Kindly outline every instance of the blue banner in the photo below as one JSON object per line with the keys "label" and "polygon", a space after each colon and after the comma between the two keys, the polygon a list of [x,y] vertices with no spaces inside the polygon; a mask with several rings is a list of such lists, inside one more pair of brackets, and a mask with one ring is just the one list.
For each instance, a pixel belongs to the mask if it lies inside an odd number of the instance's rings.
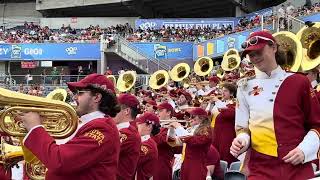
{"label": "blue banner", "polygon": [[134,46],[138,48],[147,55],[158,59],[192,59],[193,57],[192,51],[193,47],[193,43],[191,42],[178,42],[172,43],[174,42],[163,42],[161,43],[132,43]]}
{"label": "blue banner", "polygon": [[316,14],[308,16],[301,17],[300,19],[306,22],[306,21],[319,22],[320,22],[320,13],[316,13]]}
{"label": "blue banner", "polygon": [[237,20],[236,18],[207,18],[197,19],[191,18],[187,18],[185,19],[137,19],[135,23],[135,28],[137,29],[141,28],[143,30],[150,28],[157,29],[159,29],[163,27],[168,28],[166,27],[170,27],[179,28],[177,27],[188,29],[201,27],[202,28],[207,27],[220,29],[223,25],[226,27],[231,24],[232,28],[234,27]]}
{"label": "blue banner", "polygon": [[0,44],[0,60],[101,60],[100,47],[99,43],[94,44],[90,43],[39,43],[35,44]]}
{"label": "blue banner", "polygon": [[[241,45],[247,38],[250,34],[251,32],[256,31],[260,31],[261,27],[257,28],[256,28],[246,31],[225,36],[224,36],[220,38],[210,40],[194,45],[193,50],[193,59],[195,60],[203,56],[217,57],[221,56],[229,49],[233,48],[237,49],[241,52]],[[271,30],[272,26],[267,26],[263,28]]]}

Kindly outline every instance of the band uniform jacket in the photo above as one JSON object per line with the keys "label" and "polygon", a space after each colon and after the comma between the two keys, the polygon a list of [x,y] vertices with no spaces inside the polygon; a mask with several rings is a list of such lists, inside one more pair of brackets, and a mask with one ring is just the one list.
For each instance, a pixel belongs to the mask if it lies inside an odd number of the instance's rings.
{"label": "band uniform jacket", "polygon": [[[251,150],[249,164],[249,179],[287,179],[294,180],[307,179],[313,177],[314,175],[310,161],[316,159],[319,152],[320,116],[319,102],[306,76],[298,73],[287,73],[279,67],[272,71],[270,76],[256,69],[256,77],[249,80],[242,80],[238,81],[238,90],[237,95],[238,101],[236,109],[236,124],[237,136],[244,139],[248,142],[251,142]],[[294,166],[290,163],[286,163],[281,159],[295,148],[299,148],[305,155],[304,163]]]}
{"label": "band uniform jacket", "polygon": [[130,123],[129,127],[125,128],[119,130],[121,146],[120,144],[120,152],[118,170],[117,175],[117,179],[120,180],[132,180],[133,177],[134,179],[136,169],[140,154],[141,140],[140,134],[139,133],[137,129],[137,125],[134,122]]}
{"label": "band uniform jacket", "polygon": [[185,180],[206,179],[207,169],[206,167],[207,163],[207,154],[212,143],[212,131],[211,127],[208,127],[208,128],[204,133],[200,135],[194,135],[185,137],[187,138],[180,137],[180,138],[186,145],[185,154],[181,169],[181,180]]}
{"label": "band uniform jacket", "polygon": [[232,144],[233,139],[236,137],[236,133],[234,128],[235,124],[235,107],[233,106],[229,106],[226,108],[221,109],[219,114],[217,116],[215,121],[215,125],[213,129],[213,144],[219,153],[220,155],[220,159],[226,161],[229,165],[233,162],[235,162],[239,160],[230,154],[230,148]]}
{"label": "band uniform jacket", "polygon": [[152,137],[152,138],[157,144],[158,154],[158,158],[156,171],[153,177],[153,180],[172,180],[172,169],[174,158],[174,154],[181,154],[182,150],[182,147],[173,147],[169,145],[167,141],[167,137],[168,129],[166,128],[161,128],[159,133],[157,135]]}
{"label": "band uniform jacket", "polygon": [[137,167],[136,178],[138,180],[149,180],[155,173],[155,169],[157,168],[158,154],[157,145],[155,141],[152,138],[148,137],[150,138],[144,141],[143,141],[141,145],[140,156]]}
{"label": "band uniform jacket", "polygon": [[46,176],[46,180],[103,180],[107,179],[114,180],[116,179],[117,166],[120,148],[120,142],[114,140],[119,138],[118,130],[114,122],[111,118],[98,118],[87,123],[81,127],[73,138],[64,144],[58,145],[56,144],[54,139],[47,133],[43,127],[38,127],[32,130],[27,138],[25,139],[24,144],[48,169]]}

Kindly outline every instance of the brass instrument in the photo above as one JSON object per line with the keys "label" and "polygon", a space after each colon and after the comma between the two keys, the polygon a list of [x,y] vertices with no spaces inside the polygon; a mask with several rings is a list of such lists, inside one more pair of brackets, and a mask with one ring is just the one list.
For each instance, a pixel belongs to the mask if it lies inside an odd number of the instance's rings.
{"label": "brass instrument", "polygon": [[178,82],[179,82],[188,77],[190,73],[190,66],[186,63],[180,63],[176,65],[170,70],[172,71],[169,71],[169,74],[172,80]]}
{"label": "brass instrument", "polygon": [[216,76],[217,74],[217,77],[221,78],[219,79],[223,79],[223,78],[225,74],[224,70],[220,67],[217,71]]}
{"label": "brass instrument", "polygon": [[126,92],[130,90],[135,84],[137,76],[135,71],[127,71],[121,74],[120,75],[117,82],[117,89],[121,92]]}
{"label": "brass instrument", "polygon": [[[33,96],[11,91],[1,88],[0,89],[0,105],[2,108],[0,115],[0,123],[1,131],[11,136],[18,137],[21,139],[26,135],[27,131],[24,127],[22,121],[16,121],[15,118],[20,112],[38,112],[43,118],[42,124],[48,133],[53,137],[57,139],[62,139],[67,137],[71,135],[76,130],[78,122],[78,117],[74,109],[68,104],[57,100],[53,100],[46,98]],[[29,150],[22,146],[18,149],[22,148],[24,158],[27,163],[33,164],[37,161],[40,162]],[[31,179],[44,179],[43,174],[39,175],[41,176],[30,174],[27,172]],[[50,97],[58,97],[54,95]]]}
{"label": "brass instrument", "polygon": [[167,85],[167,84],[169,80],[169,75],[167,71],[163,70],[159,70],[157,71],[150,76],[149,82],[149,86],[153,89],[159,89],[166,85]]}
{"label": "brass instrument", "polygon": [[213,68],[213,60],[211,58],[207,57],[202,57],[200,58],[195,62],[194,67],[194,72],[199,76],[205,76],[211,73],[211,72]]}
{"label": "brass instrument", "polygon": [[223,59],[221,64],[221,68],[225,71],[231,71],[238,68],[240,65],[241,59],[238,51],[237,50],[232,48],[233,49],[230,49],[224,54]]}
{"label": "brass instrument", "polygon": [[302,62],[303,52],[301,43],[296,35],[290,32],[286,31],[282,31],[274,34],[273,35],[280,47],[286,54],[286,61],[284,65],[282,65],[282,68],[295,72],[297,72],[299,69]]}
{"label": "brass instrument", "polygon": [[114,85],[116,85],[116,79],[114,75],[107,75],[106,77],[113,82]]}
{"label": "brass instrument", "polygon": [[47,98],[53,100],[63,101],[64,102],[66,100],[67,96],[67,91],[64,89],[59,88],[57,89],[56,89],[50,92],[46,97]]}
{"label": "brass instrument", "polygon": [[306,26],[301,29],[300,30],[297,34],[297,38],[299,39],[302,45],[303,57],[301,64],[301,67],[303,71],[307,71],[313,69],[319,65],[320,65],[320,22],[317,22],[313,23],[309,22]]}
{"label": "brass instrument", "polygon": [[9,145],[11,144],[6,143],[2,137],[1,138],[1,150],[0,163],[7,169],[11,168],[14,164],[16,164],[21,161],[23,160],[23,152],[21,146]]}

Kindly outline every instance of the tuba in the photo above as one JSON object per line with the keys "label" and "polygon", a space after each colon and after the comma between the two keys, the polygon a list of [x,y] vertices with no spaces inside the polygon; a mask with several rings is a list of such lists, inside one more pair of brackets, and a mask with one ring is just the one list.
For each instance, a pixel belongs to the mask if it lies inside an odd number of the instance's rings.
{"label": "tuba", "polygon": [[67,91],[64,89],[59,88],[57,89],[56,89],[50,92],[46,97],[47,98],[52,100],[56,100],[65,102],[67,97]]}
{"label": "tuba", "polygon": [[169,80],[169,75],[167,71],[163,70],[159,70],[157,71],[151,75],[150,79],[149,80],[149,86],[153,89],[159,89],[167,84]]}
{"label": "tuba", "polygon": [[126,92],[130,90],[135,84],[137,76],[136,72],[134,71],[127,71],[119,75],[119,77],[117,83],[117,89],[121,92]]}
{"label": "tuba", "polygon": [[107,75],[106,77],[113,82],[114,85],[116,85],[116,79],[114,75]]}
{"label": "tuba", "polygon": [[23,154],[24,156],[21,146],[9,145],[11,144],[6,143],[2,137],[1,138],[1,145],[0,143],[1,149],[0,162],[5,168],[6,169],[10,168],[14,165],[23,160]]}
{"label": "tuba", "polygon": [[189,76],[190,72],[190,66],[186,63],[180,63],[176,65],[175,65],[169,73],[170,76],[172,80],[177,81],[175,82],[179,82],[181,81],[187,77]]}
{"label": "tuba", "polygon": [[233,49],[230,49],[224,54],[223,59],[221,64],[221,68],[225,71],[231,71],[238,68],[240,65],[241,59],[239,53],[236,49],[232,48]]}
{"label": "tuba", "polygon": [[194,67],[194,72],[199,76],[204,76],[209,75],[213,68],[213,62],[211,58],[207,57],[202,57],[200,58],[195,62]]}
{"label": "tuba", "polygon": [[303,27],[297,34],[297,37],[300,41],[302,45],[303,50],[303,58],[301,63],[301,67],[303,71],[307,71],[312,69],[320,65],[320,22],[313,23],[311,22],[306,22],[307,26]]}
{"label": "tuba", "polygon": [[286,56],[286,61],[282,67],[283,69],[288,70],[295,72],[297,72],[299,69],[301,64],[302,58],[302,47],[300,42],[296,35],[290,32],[286,31],[282,31],[274,34],[273,35],[281,49],[285,52]]}
{"label": "tuba", "polygon": [[[23,126],[22,122],[14,120],[18,113],[23,112],[31,112],[29,111],[37,112],[44,118],[42,124],[48,133],[53,137],[57,139],[62,139],[68,137],[76,130],[78,123],[78,117],[74,109],[68,104],[57,100],[53,100],[46,98],[33,96],[11,91],[6,89],[0,88],[0,104],[1,108],[0,119],[0,124],[1,132],[5,133],[11,136],[17,137],[21,139],[26,135],[27,131]],[[19,151],[16,153],[19,154],[22,148],[24,158],[26,162],[26,165],[30,164],[41,163],[29,150],[23,146],[21,147],[16,147]],[[44,179],[43,174],[44,176],[45,172],[39,175],[29,174],[28,170],[27,172],[28,176],[32,179]],[[53,93],[51,97],[55,97]],[[1,146],[5,148],[5,144]],[[44,169],[46,168],[42,165]]]}

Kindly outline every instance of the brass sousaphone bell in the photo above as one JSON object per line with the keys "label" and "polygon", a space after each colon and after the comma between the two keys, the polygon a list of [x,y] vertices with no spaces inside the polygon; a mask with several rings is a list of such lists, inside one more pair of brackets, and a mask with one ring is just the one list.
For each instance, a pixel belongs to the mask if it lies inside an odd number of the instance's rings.
{"label": "brass sousaphone bell", "polygon": [[202,57],[200,58],[195,62],[194,67],[194,72],[199,76],[205,76],[211,73],[211,72],[213,68],[213,62],[211,58],[209,57]]}
{"label": "brass sousaphone bell", "polygon": [[169,79],[169,75],[167,71],[163,70],[159,70],[157,71],[150,76],[149,82],[149,86],[153,89],[159,89],[163,87],[168,83]]}
{"label": "brass sousaphone bell", "polygon": [[293,72],[295,72],[299,71],[300,66],[302,62],[303,52],[302,51],[302,46],[297,36],[291,32],[286,31],[282,31],[274,34],[273,35],[281,49],[281,50],[285,52],[286,56],[286,61],[284,65],[282,65],[282,68],[286,69],[284,70],[289,70]]}
{"label": "brass sousaphone bell", "polygon": [[66,90],[61,88],[58,88],[54,90],[49,93],[46,97],[48,99],[61,101],[65,102],[67,97],[67,92]]}
{"label": "brass sousaphone bell", "polygon": [[301,67],[303,71],[307,71],[312,69],[320,65],[320,22],[314,22],[316,23],[308,22],[306,26],[301,29],[300,30],[297,34],[297,37],[300,41],[302,45],[303,57],[301,64]]}
{"label": "brass sousaphone bell", "polygon": [[238,50],[237,50],[233,48],[231,49],[230,49],[224,54],[223,59],[221,65],[222,70],[225,71],[231,71],[238,68],[240,66],[241,60]]}
{"label": "brass sousaphone bell", "polygon": [[176,65],[175,65],[169,73],[170,76],[173,81],[179,82],[183,80],[184,79],[189,76],[190,72],[190,66],[186,63],[180,63]]}
{"label": "brass sousaphone bell", "polygon": [[114,85],[116,85],[116,79],[114,75],[107,75],[106,77],[113,82]]}
{"label": "brass sousaphone bell", "polygon": [[119,75],[119,77],[117,83],[117,89],[121,92],[126,92],[130,90],[135,85],[136,81],[137,75],[135,71],[127,71]]}

